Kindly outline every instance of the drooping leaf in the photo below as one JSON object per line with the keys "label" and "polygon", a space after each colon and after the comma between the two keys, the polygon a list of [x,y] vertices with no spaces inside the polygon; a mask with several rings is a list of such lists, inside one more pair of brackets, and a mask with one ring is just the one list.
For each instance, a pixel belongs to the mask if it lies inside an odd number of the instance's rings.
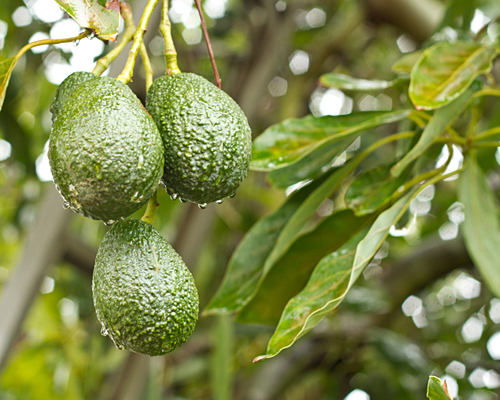
{"label": "drooping leaf", "polygon": [[109,0],[105,7],[99,5],[98,0],[54,0],[83,28],[89,28],[95,31],[96,35],[103,40],[109,40],[116,41],[120,19],[119,4],[119,0]]}
{"label": "drooping leaf", "polygon": [[281,257],[299,235],[304,227],[314,214],[323,201],[332,195],[339,187],[342,182],[352,170],[356,166],[349,163],[349,166],[345,166],[335,171],[319,186],[307,197],[293,215],[289,219],[281,231],[273,249],[266,260],[266,264],[271,265]]}
{"label": "drooping leaf", "polygon": [[375,91],[389,88],[394,86],[404,79],[398,78],[390,81],[376,80],[368,80],[355,78],[347,75],[335,73],[329,73],[321,76],[319,81],[321,85],[328,87],[345,90],[368,91],[376,90]]}
{"label": "drooping leaf", "polygon": [[427,390],[427,396],[429,400],[453,400],[448,391],[446,380],[442,381],[438,378],[434,376],[430,376],[429,378]]}
{"label": "drooping leaf", "polygon": [[471,88],[465,92],[453,101],[440,109],[436,110],[432,118],[425,128],[418,142],[391,170],[394,176],[399,176],[408,166],[412,162],[425,152],[431,145],[435,138],[439,137],[444,130],[455,121],[465,108],[475,92]]}
{"label": "drooping leaf", "polygon": [[472,42],[456,42],[454,43],[438,43],[427,49],[412,70],[409,92],[410,97],[416,108],[429,110],[441,107],[449,103],[461,95],[471,84],[476,77],[491,70],[493,60],[498,54],[496,46],[487,46]]}
{"label": "drooping leaf", "polygon": [[411,73],[412,69],[422,55],[424,50],[419,50],[404,55],[391,66],[391,70],[395,73],[402,75],[408,75]]}
{"label": "drooping leaf", "polygon": [[406,117],[410,114],[409,110],[363,112],[346,115],[315,117],[310,115],[300,119],[289,119],[274,125],[269,128],[254,141],[253,148],[251,168],[255,170],[268,171],[284,167],[298,161],[326,142],[343,140],[360,132],[382,125],[398,121]]}
{"label": "drooping leaf", "polygon": [[299,182],[310,179],[315,179],[333,168],[335,160],[352,144],[354,138],[350,138],[342,140],[325,142],[298,161],[282,168],[275,169],[269,173],[268,178],[269,182],[275,187],[280,188],[285,188]]}
{"label": "drooping leaf", "polygon": [[0,109],[1,111],[5,98],[6,92],[10,79],[13,70],[17,62],[18,58],[12,57],[7,59],[0,62]]}
{"label": "drooping leaf", "polygon": [[400,219],[408,207],[416,189],[402,198],[387,210],[380,214],[367,232],[365,230],[353,236],[341,247],[334,252],[324,257],[316,266],[305,288],[288,302],[275,332],[268,345],[267,354],[257,359],[273,357],[285,348],[290,347],[298,339],[320,322],[327,314],[338,306],[361,273],[380,248],[387,236],[391,227]]}
{"label": "drooping leaf", "polygon": [[275,332],[268,345],[267,354],[256,359],[268,358],[276,355],[282,350],[291,346],[302,336],[318,323],[324,316],[338,305],[347,293],[356,247],[366,234],[367,228],[354,236],[336,251],[324,257],[318,264],[305,288],[288,302]]}
{"label": "drooping leaf", "polygon": [[385,165],[366,171],[356,178],[347,191],[345,197],[345,201],[349,208],[353,209],[356,215],[363,215],[371,213],[389,202],[392,196],[405,182],[407,174],[402,174],[398,177],[394,178],[390,172],[392,165]]}
{"label": "drooping leaf", "polygon": [[500,267],[498,255],[500,247],[500,227],[498,209],[493,191],[489,186],[483,173],[478,165],[475,152],[471,150],[465,171],[460,174],[458,193],[459,200],[464,204],[465,219],[462,225],[464,239],[467,250],[488,287],[496,296],[500,296]]}
{"label": "drooping leaf", "polygon": [[281,258],[271,265],[266,262],[265,269],[258,286],[248,299],[248,303],[242,308],[237,317],[237,322],[248,323],[256,323],[273,324],[277,323],[284,308],[288,301],[300,291],[306,284],[314,268],[323,257],[339,248],[355,234],[373,220],[374,216],[355,217],[351,210],[341,210],[334,213],[325,219],[310,232],[298,237]]}
{"label": "drooping leaf", "polygon": [[257,222],[246,235],[233,254],[223,281],[218,291],[205,309],[203,314],[219,314],[235,312],[242,307],[257,285],[262,274],[264,263],[274,246],[282,228],[303,202],[315,188],[323,182],[320,180],[304,187],[292,194],[278,210]]}

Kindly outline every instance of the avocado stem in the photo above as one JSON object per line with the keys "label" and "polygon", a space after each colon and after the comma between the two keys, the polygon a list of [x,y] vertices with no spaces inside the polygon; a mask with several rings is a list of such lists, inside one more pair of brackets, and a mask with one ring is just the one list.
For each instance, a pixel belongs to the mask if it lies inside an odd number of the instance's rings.
{"label": "avocado stem", "polygon": [[151,199],[148,201],[147,208],[144,214],[141,219],[141,220],[150,224],[153,225],[154,219],[156,212],[157,209],[159,205],[157,198],[157,191],[155,191],[155,192]]}
{"label": "avocado stem", "polygon": [[162,18],[159,29],[164,39],[165,44],[164,51],[164,55],[166,63],[166,67],[168,74],[176,74],[181,72],[177,64],[177,54],[172,37],[171,32],[171,23],[168,16],[169,4],[168,0],[163,0],[162,5]]}
{"label": "avocado stem", "polygon": [[126,28],[123,34],[121,41],[107,54],[98,60],[94,69],[94,70],[91,72],[97,76],[101,76],[106,70],[109,66],[123,50],[129,41],[133,38],[136,28],[133,20],[131,8],[129,4],[125,3],[121,3],[120,8],[121,14],[125,22],[125,26]]}
{"label": "avocado stem", "polygon": [[196,5],[198,10],[201,22],[203,32],[209,54],[210,59],[214,75],[215,83],[218,88],[221,89],[221,81],[218,70],[216,64],[212,48],[206,25],[201,7],[200,0],[195,0]]}
{"label": "avocado stem", "polygon": [[146,78],[145,76],[146,82],[146,92],[148,91],[153,82],[153,70],[148,53],[146,47],[144,43],[142,43],[140,48],[140,52],[143,63],[145,70]]}
{"label": "avocado stem", "polygon": [[133,73],[134,68],[138,53],[143,42],[143,37],[150,19],[151,15],[159,0],[149,0],[146,6],[142,15],[138,26],[135,32],[132,47],[129,54],[126,64],[121,74],[116,79],[120,81],[126,85],[132,79]]}

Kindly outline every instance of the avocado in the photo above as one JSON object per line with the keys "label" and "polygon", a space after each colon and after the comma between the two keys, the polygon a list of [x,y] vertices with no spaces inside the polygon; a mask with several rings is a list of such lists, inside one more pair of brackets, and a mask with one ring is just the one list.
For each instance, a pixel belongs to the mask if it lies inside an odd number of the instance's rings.
{"label": "avocado", "polygon": [[191,73],[180,73],[161,77],[154,81],[147,94],[146,107],[155,121],[162,136],[165,150],[165,159],[164,172],[162,180],[172,197],[197,203],[203,207],[208,203],[216,201],[221,202],[224,197],[233,195],[248,172],[251,156],[251,131],[243,111],[230,96],[202,77]]}
{"label": "avocado", "polygon": [[199,303],[197,290],[192,276],[180,256],[158,232],[149,224],[140,220],[124,220],[114,225],[106,234],[98,250],[93,273],[92,290],[97,317],[102,325],[101,333],[110,337],[118,348],[152,356],[164,355],[182,345],[192,333],[198,319]]}
{"label": "avocado", "polygon": [[54,122],[61,109],[64,104],[76,87],[85,82],[92,79],[96,79],[98,77],[91,73],[82,71],[78,71],[71,74],[60,84],[58,88],[53,102],[51,106],[50,110],[52,114],[52,122]]}
{"label": "avocado", "polygon": [[98,219],[110,224],[129,215],[142,207],[154,193],[160,181],[163,169],[163,146],[160,134],[154,122],[135,95],[127,86],[113,78],[107,77],[101,77],[84,82],[76,87],[66,101],[55,121],[50,135],[49,150],[48,154],[54,183],[65,201],[65,205],[80,214],[93,219]]}

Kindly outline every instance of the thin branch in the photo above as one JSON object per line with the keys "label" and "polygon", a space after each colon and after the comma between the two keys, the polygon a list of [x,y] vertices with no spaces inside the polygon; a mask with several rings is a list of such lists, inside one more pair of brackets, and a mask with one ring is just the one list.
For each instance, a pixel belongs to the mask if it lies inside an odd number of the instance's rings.
{"label": "thin branch", "polygon": [[159,29],[164,39],[165,46],[164,49],[164,55],[166,63],[167,75],[179,73],[181,72],[177,64],[177,53],[173,41],[171,34],[171,23],[168,15],[169,5],[168,0],[163,0],[162,11],[162,18]]}
{"label": "thin branch", "polygon": [[125,67],[122,72],[116,79],[122,82],[122,83],[127,84],[131,80],[133,75],[133,71],[138,53],[143,42],[143,36],[147,29],[148,22],[153,11],[159,0],[149,0],[145,8],[137,29],[135,33],[133,42]]}
{"label": "thin branch", "polygon": [[216,85],[221,90],[221,80],[217,68],[211,44],[203,14],[201,7],[200,0],[195,0],[196,5],[198,10],[201,22],[202,28],[206,43],[209,54],[212,67],[214,73],[214,77]]}

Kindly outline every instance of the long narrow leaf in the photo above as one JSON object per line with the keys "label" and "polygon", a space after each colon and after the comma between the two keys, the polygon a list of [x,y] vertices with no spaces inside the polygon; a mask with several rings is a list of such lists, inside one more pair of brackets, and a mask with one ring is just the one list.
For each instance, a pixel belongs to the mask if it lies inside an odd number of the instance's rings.
{"label": "long narrow leaf", "polygon": [[499,211],[494,194],[489,186],[483,173],[477,163],[475,152],[470,152],[467,167],[460,177],[458,189],[459,200],[464,204],[465,221],[462,226],[465,243],[468,252],[489,288],[495,296],[500,296],[500,265],[499,261],[500,235]]}
{"label": "long narrow leaf", "polygon": [[319,81],[321,85],[328,87],[341,89],[343,90],[372,91],[383,90],[396,85],[405,79],[397,78],[391,81],[373,80],[358,79],[347,75],[335,73],[329,73],[321,76]]}
{"label": "long narrow leaf", "polygon": [[[375,216],[356,217],[351,210],[341,210],[334,213],[321,222],[314,230],[297,238],[295,241],[281,258],[271,265],[266,263],[267,268],[262,276],[256,291],[252,295],[249,302],[242,308],[237,317],[237,322],[252,323],[277,324],[281,314],[288,301],[299,292],[306,284],[314,268],[321,259],[341,246],[373,220]],[[294,277],[288,280],[287,277]]]}
{"label": "long narrow leaf", "polygon": [[224,279],[218,291],[204,311],[204,315],[236,312],[247,302],[249,297],[254,291],[261,277],[265,261],[274,246],[282,228],[307,197],[323,181],[318,181],[306,186],[290,196],[283,205],[273,213],[257,222],[246,235],[235,251],[231,259]]}
{"label": "long narrow leaf", "polygon": [[399,121],[407,117],[411,111],[407,110],[396,110],[398,111],[381,112],[380,111],[355,113],[347,115],[318,117],[310,116],[299,119],[289,119],[270,127],[254,141],[251,168],[255,170],[269,171],[289,165],[298,161],[326,142],[342,140],[363,131],[382,125]]}
{"label": "long narrow leaf", "polygon": [[299,338],[320,322],[327,314],[338,306],[361,273],[382,245],[388,234],[390,229],[402,216],[408,207],[415,190],[402,198],[388,209],[379,215],[367,233],[364,231],[360,234],[355,235],[338,250],[322,259],[315,268],[305,288],[288,302],[275,332],[269,343],[266,355],[258,359],[273,357],[285,348],[290,347]]}

